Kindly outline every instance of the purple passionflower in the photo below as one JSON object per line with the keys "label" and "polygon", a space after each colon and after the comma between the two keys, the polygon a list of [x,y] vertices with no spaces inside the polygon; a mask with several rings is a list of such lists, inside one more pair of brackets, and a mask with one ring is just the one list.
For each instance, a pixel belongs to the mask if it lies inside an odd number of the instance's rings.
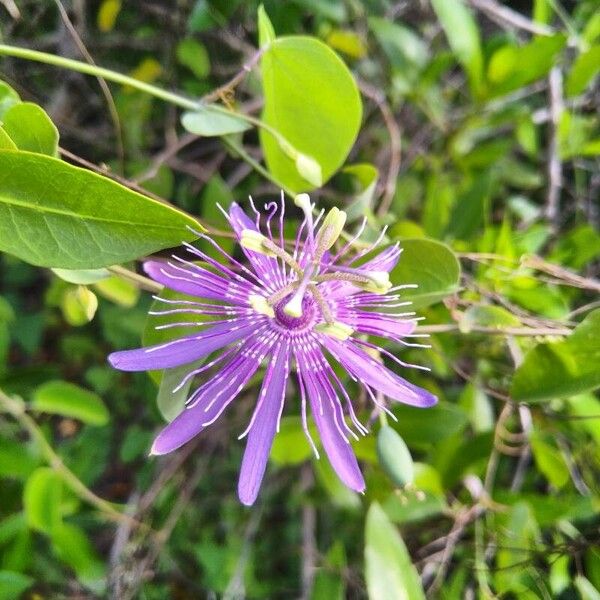
{"label": "purple passionflower", "polygon": [[[109,361],[117,370],[132,371],[170,369],[217,354],[200,368],[191,367],[184,382],[219,363],[221,368],[190,395],[185,409],[159,433],[150,452],[158,456],[176,450],[218,419],[264,362],[266,370],[254,412],[243,437],[248,436],[238,484],[239,499],[248,506],[256,500],[274,437],[281,419],[287,383],[292,371],[296,371],[304,430],[317,456],[317,450],[308,430],[307,415],[308,404],[326,454],[344,485],[363,493],[365,483],[348,437],[357,437],[344,415],[362,435],[368,432],[356,417],[349,395],[330,363],[333,358],[353,379],[361,384],[380,410],[386,410],[382,397],[419,407],[435,405],[437,397],[403,379],[383,364],[383,356],[410,367],[385,349],[365,339],[368,334],[410,345],[402,339],[414,335],[415,313],[398,313],[396,309],[411,303],[399,302],[399,290],[410,286],[392,286],[388,275],[402,254],[398,244],[389,246],[361,265],[359,260],[374,250],[383,237],[356,254],[353,249],[364,228],[364,221],[357,235],[335,253],[332,249],[338,241],[347,215],[335,208],[313,221],[311,200],[303,193],[294,201],[305,213],[294,244],[286,245],[283,236],[284,202],[267,204],[267,220],[262,228],[259,212],[253,222],[235,202],[226,216],[249,263],[249,268],[219,248],[215,242],[204,236],[224,256],[225,264],[186,243],[191,261],[175,256],[169,261],[148,260],[143,267],[152,279],[175,291],[200,299],[196,301],[158,299],[171,305],[157,314],[215,315],[219,320],[186,322],[179,325],[203,326],[198,332],[159,345],[110,354]],[[274,234],[270,223],[279,211],[279,231]]]}

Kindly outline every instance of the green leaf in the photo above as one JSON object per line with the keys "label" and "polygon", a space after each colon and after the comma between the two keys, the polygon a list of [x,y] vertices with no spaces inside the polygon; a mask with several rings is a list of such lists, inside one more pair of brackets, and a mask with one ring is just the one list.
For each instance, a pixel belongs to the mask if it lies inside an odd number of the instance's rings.
{"label": "green leaf", "polygon": [[511,388],[511,395],[515,401],[536,402],[555,398],[566,397],[593,390],[600,387],[600,316],[600,310],[595,310],[587,316],[583,322],[579,324],[568,338],[559,342],[539,344],[530,351],[514,375]]}
{"label": "green leaf", "polygon": [[242,132],[251,128],[250,124],[230,111],[217,105],[207,105],[192,111],[185,112],[182,116],[181,121],[183,127],[192,134],[208,137],[221,136],[229,134]]}
{"label": "green leaf", "polygon": [[259,47],[263,48],[267,46],[275,40],[276,36],[274,28],[262,3],[259,5],[257,14],[258,20],[258,35]]}
{"label": "green leaf", "polygon": [[425,596],[416,570],[412,563],[405,545],[400,535],[379,504],[375,502],[371,505],[367,514],[365,533],[365,574],[369,600],[388,600],[392,598],[399,600],[424,600]]}
{"label": "green leaf", "polygon": [[412,447],[420,447],[424,445],[437,443],[461,431],[466,426],[468,419],[464,411],[456,405],[441,401],[434,406],[425,410],[420,408],[399,404],[392,407],[392,411],[399,421],[392,424],[394,428],[408,445]]}
{"label": "green leaf", "polygon": [[502,46],[496,50],[490,59],[488,66],[488,78],[492,86],[492,96],[500,95],[522,87],[545,76],[556,63],[558,54],[566,44],[566,36],[561,33],[553,36],[538,37],[524,46],[518,46],[510,44]]}
{"label": "green leaf", "polygon": [[112,276],[98,281],[94,284],[94,288],[100,295],[116,304],[129,308],[135,306],[140,296],[140,289],[131,281],[122,277]]}
{"label": "green leaf", "polygon": [[1,120],[6,111],[16,104],[19,104],[21,101],[19,96],[17,92],[10,86],[6,83],[0,80],[0,118]]}
{"label": "green leaf", "polygon": [[313,453],[302,427],[301,417],[296,416],[286,416],[281,419],[279,431],[274,439],[270,455],[271,461],[278,465],[298,465],[310,458]]}
{"label": "green leaf", "polygon": [[570,477],[568,468],[561,453],[556,447],[545,441],[541,435],[536,433],[530,437],[531,448],[534,459],[539,470],[555,488],[560,489],[568,482]]}
{"label": "green leaf", "polygon": [[[326,182],[345,160],[356,138],[361,120],[362,106],[356,82],[345,64],[330,48],[316,39],[302,36],[278,37],[266,49],[261,62],[265,103],[262,120],[281,134],[296,151],[318,163],[321,173],[319,178],[311,176],[315,169],[303,169],[304,177],[297,170],[296,157],[268,132],[261,128],[260,137],[267,165],[274,177],[284,185],[298,191],[307,191],[317,186],[317,180]],[[312,182],[306,179],[307,174]]]}
{"label": "green leaf", "polygon": [[38,466],[39,461],[30,451],[28,447],[24,445],[22,441],[18,442],[4,437],[0,437],[0,476],[5,477],[24,479],[29,476],[34,469]]}
{"label": "green leaf", "polygon": [[89,269],[71,270],[67,269],[53,268],[52,272],[65,281],[75,284],[82,285],[88,285],[110,277],[110,272],[106,269]]}
{"label": "green leaf", "polygon": [[397,265],[390,274],[390,278],[394,285],[409,284],[416,284],[419,288],[403,290],[402,299],[412,301],[414,308],[421,308],[440,301],[446,296],[457,290],[460,277],[460,265],[455,255],[449,247],[437,241],[421,238],[401,240],[402,254]]}
{"label": "green leaf", "polygon": [[471,306],[462,314],[458,324],[459,328],[462,333],[468,333],[476,326],[502,329],[505,327],[517,327],[521,326],[521,321],[504,307],[483,305],[484,306]]}
{"label": "green leaf", "polygon": [[18,103],[8,109],[2,118],[4,131],[8,134],[19,150],[28,151],[57,157],[59,136],[58,131],[45,111],[37,105],[32,103]]}
{"label": "green leaf", "polygon": [[101,398],[97,394],[66,381],[55,380],[44,384],[35,390],[32,402],[32,407],[39,411],[77,419],[89,424],[100,426],[107,424],[109,420],[109,413]]}
{"label": "green leaf", "polygon": [[72,269],[98,268],[134,259],[162,249],[174,246],[196,237],[186,227],[201,228],[194,219],[172,208],[130,190],[106,178],[50,157],[24,152],[0,151],[0,250],[10,253],[34,265]]}
{"label": "green leaf", "polygon": [[84,532],[78,527],[70,523],[63,523],[52,533],[52,540],[55,551],[59,558],[72,568],[80,582],[97,594],[101,594],[105,586],[105,567]]}
{"label": "green leaf", "polygon": [[179,63],[185,66],[192,71],[197,78],[202,79],[207,77],[210,72],[210,61],[208,53],[204,45],[198,41],[192,38],[187,38],[180,41],[177,46],[176,52],[177,58]]}
{"label": "green leaf", "polygon": [[32,578],[19,572],[4,570],[0,570],[0,600],[14,600],[19,597],[35,582]]}
{"label": "green leaf", "polygon": [[468,75],[472,91],[477,95],[480,94],[483,76],[483,58],[479,30],[476,22],[471,12],[462,0],[431,0],[432,6],[438,18],[454,54],[465,69]]}
{"label": "green leaf", "polygon": [[344,167],[343,173],[351,175],[357,184],[355,187],[358,188],[352,202],[345,210],[349,222],[363,216],[367,211],[371,209],[378,178],[379,174],[378,169],[373,165],[366,163],[360,163]]}
{"label": "green leaf", "polygon": [[568,98],[583,93],[590,83],[600,70],[600,44],[591,48],[577,57],[569,73],[565,83],[565,91]]}
{"label": "green leaf", "polygon": [[186,364],[179,367],[164,370],[160,382],[156,400],[158,408],[164,420],[170,422],[183,411],[193,379],[190,379],[181,387],[175,391],[184,377],[195,368],[199,367],[204,361],[198,361],[193,364]]}
{"label": "green leaf", "polygon": [[380,429],[377,438],[377,452],[380,463],[383,469],[395,485],[403,487],[414,482],[414,464],[409,450],[401,436],[391,426],[385,426]]}
{"label": "green leaf", "polygon": [[62,483],[60,478],[53,469],[45,467],[40,467],[34,471],[25,484],[23,495],[23,505],[28,524],[33,529],[50,534],[60,526],[62,519],[61,509],[62,491]]}
{"label": "green leaf", "polygon": [[17,146],[5,130],[0,125],[0,150],[17,150]]}

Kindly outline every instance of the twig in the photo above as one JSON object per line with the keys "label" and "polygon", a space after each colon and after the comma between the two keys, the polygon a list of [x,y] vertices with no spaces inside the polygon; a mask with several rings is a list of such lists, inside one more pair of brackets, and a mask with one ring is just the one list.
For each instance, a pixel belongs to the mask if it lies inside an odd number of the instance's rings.
{"label": "twig", "polygon": [[[121,124],[117,108],[109,88],[106,82],[101,76],[96,77],[108,106],[109,113],[115,129],[115,135],[117,143],[117,153],[122,172],[123,171],[125,158]],[[92,66],[96,66],[96,64],[70,19],[68,14],[60,0],[54,0],[59,12],[62,20],[79,50],[87,62]]]}
{"label": "twig", "polygon": [[224,84],[202,97],[203,102],[212,102],[223,98],[228,93],[234,90],[256,66],[264,52],[265,48],[259,48],[252,56],[248,62],[244,64],[240,72],[237,73],[234,77]]}
{"label": "twig", "polygon": [[556,229],[558,227],[560,191],[562,186],[562,166],[559,154],[559,128],[561,116],[564,109],[562,93],[562,73],[559,67],[557,66],[551,69],[548,80],[549,84],[550,122],[550,140],[548,154],[548,189],[545,210],[545,216]]}
{"label": "twig", "polygon": [[390,161],[382,196],[376,216],[381,217],[388,212],[394,197],[396,189],[396,183],[400,169],[401,161],[401,132],[399,127],[395,120],[393,113],[382,92],[364,81],[359,81],[359,86],[361,90],[365,95],[376,103],[383,117],[390,139]]}
{"label": "twig", "polygon": [[502,27],[506,25],[510,27],[530,32],[536,35],[547,36],[552,36],[555,32],[553,28],[549,26],[529,20],[521,14],[506,6],[500,4],[494,0],[469,0],[471,5],[475,8],[483,12]]}
{"label": "twig", "polygon": [[[537,328],[531,327],[491,327],[479,326],[473,325],[466,334],[470,334],[481,333],[495,335],[507,335],[528,337],[545,336],[567,336],[571,334],[572,330],[566,327],[541,327]],[[437,324],[425,326],[418,326],[415,331],[417,333],[425,333],[429,334],[446,333],[459,331],[459,324],[450,323],[448,324]]]}

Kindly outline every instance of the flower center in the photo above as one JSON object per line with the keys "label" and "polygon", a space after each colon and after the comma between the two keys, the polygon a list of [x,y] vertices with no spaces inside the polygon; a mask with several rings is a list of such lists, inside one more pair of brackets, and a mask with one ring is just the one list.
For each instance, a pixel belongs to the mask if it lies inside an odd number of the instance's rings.
{"label": "flower center", "polygon": [[279,324],[287,329],[293,330],[302,328],[308,325],[314,318],[316,309],[314,300],[309,292],[306,292],[302,300],[302,315],[298,317],[291,316],[284,311],[284,308],[290,300],[293,294],[290,294],[277,303],[274,308],[275,318]]}

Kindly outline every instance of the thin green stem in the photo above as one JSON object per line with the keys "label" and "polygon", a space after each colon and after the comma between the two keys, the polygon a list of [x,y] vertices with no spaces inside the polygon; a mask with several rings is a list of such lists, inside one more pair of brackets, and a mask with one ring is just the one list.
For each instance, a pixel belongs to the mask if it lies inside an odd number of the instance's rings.
{"label": "thin green stem", "polygon": [[138,80],[130,76],[91,64],[51,54],[30,49],[0,44],[0,55],[10,56],[43,63],[60,67],[101,78],[120,84],[129,86],[186,109],[195,110],[201,108],[202,104],[195,100],[190,99],[175,93],[170,92],[158,87]]}
{"label": "thin green stem", "polygon": [[[176,93],[167,91],[159,87],[139,80],[124,74],[92,64],[66,58],[52,54],[21,47],[0,44],[0,55],[10,56],[57,66],[131,87],[188,110],[200,110],[207,104],[203,101],[191,99]],[[284,147],[295,150],[280,132],[258,118],[215,104],[211,104],[211,110],[243,120],[268,132]]]}
{"label": "thin green stem", "polygon": [[296,192],[278,180],[270,173],[257,161],[247,153],[243,146],[239,143],[231,136],[225,136],[220,139],[231,150],[236,153],[246,162],[255,169],[258,173],[281,189],[293,199],[297,194]]}
{"label": "thin green stem", "polygon": [[0,390],[0,409],[9,414],[25,429],[38,446],[45,461],[52,469],[58,473],[64,482],[79,498],[93,506],[110,519],[119,522],[125,522],[138,528],[142,524],[121,512],[110,503],[93,493],[63,462],[46,439],[44,434],[37,424],[26,412],[24,403],[10,397]]}

